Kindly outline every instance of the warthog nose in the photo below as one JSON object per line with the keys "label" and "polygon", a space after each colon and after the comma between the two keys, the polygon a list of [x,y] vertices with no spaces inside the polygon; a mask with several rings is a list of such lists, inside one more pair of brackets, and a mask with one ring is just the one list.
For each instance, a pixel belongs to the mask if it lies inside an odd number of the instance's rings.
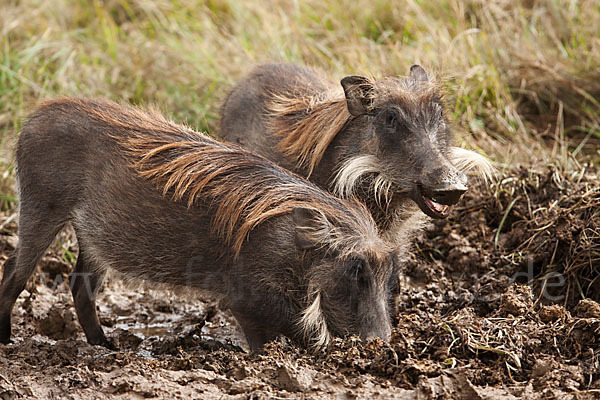
{"label": "warthog nose", "polygon": [[391,331],[387,332],[388,331],[384,332],[381,332],[377,334],[373,333],[372,333],[360,338],[365,342],[368,341],[372,339],[378,338],[384,341],[388,342],[390,341]]}
{"label": "warthog nose", "polygon": [[384,332],[386,333],[374,334],[368,335],[366,339],[368,340],[377,338],[381,339],[385,341],[389,341],[390,340],[391,332]]}
{"label": "warthog nose", "polygon": [[461,183],[460,183],[438,190],[432,191],[431,195],[431,199],[438,203],[445,205],[454,205],[459,201],[461,197],[468,189],[466,185]]}
{"label": "warthog nose", "polygon": [[360,336],[363,341],[367,341],[375,338],[379,338],[385,341],[389,341],[391,334],[391,327],[389,324],[385,324],[385,325],[376,329],[372,329],[360,335]]}

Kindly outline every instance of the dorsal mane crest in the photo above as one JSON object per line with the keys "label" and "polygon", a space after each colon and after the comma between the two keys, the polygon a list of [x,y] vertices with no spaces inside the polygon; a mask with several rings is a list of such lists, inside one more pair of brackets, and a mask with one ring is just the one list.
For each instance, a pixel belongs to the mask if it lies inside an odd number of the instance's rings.
{"label": "dorsal mane crest", "polygon": [[314,169],[318,165],[330,143],[350,118],[343,92],[340,87],[314,96],[302,97],[295,97],[291,94],[273,94],[271,101],[267,105],[268,111],[271,117],[269,121],[269,128],[281,138],[277,148],[291,158],[295,160],[297,167],[307,171],[307,176],[311,175]]}
{"label": "dorsal mane crest", "polygon": [[[286,171],[264,158],[230,144],[219,142],[207,136],[167,120],[156,112],[146,113],[141,110],[109,103],[101,107],[103,111],[90,115],[94,118],[120,127],[111,136],[119,145],[124,155],[130,159],[132,167],[143,177],[153,182],[162,193],[176,201],[186,202],[189,208],[196,205],[212,208],[212,229],[230,245],[236,258],[249,232],[266,221],[276,216],[290,213],[296,207],[309,208],[317,211],[326,218],[337,233],[323,239],[323,245],[349,249],[377,236],[376,228],[367,210],[356,202],[335,198],[299,176]],[[111,107],[111,116],[107,117],[105,111]]]}

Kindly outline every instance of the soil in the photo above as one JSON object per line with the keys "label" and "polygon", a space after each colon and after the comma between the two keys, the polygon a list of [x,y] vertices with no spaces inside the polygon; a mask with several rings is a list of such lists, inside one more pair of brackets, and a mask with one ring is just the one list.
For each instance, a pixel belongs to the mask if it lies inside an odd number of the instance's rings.
{"label": "soil", "polygon": [[[434,222],[416,241],[414,254],[402,270],[394,320],[395,328],[389,344],[377,339],[364,343],[354,337],[335,339],[327,349],[313,355],[281,338],[267,345],[264,354],[249,354],[240,331],[230,314],[212,300],[145,286],[125,286],[117,276],[109,277],[97,300],[99,315],[107,335],[117,344],[117,351],[87,344],[75,316],[67,281],[77,251],[75,238],[68,232],[62,233],[40,263],[38,272],[20,297],[13,313],[13,343],[0,346],[0,399],[110,399],[114,398],[209,399],[326,398],[339,399],[385,398],[404,399],[593,399],[600,398],[600,290],[600,188],[597,174],[587,171],[567,175],[554,168],[542,171],[518,170],[505,174],[490,186],[480,184],[471,190],[448,220]],[[14,214],[3,215],[0,222],[0,249],[5,260],[17,242]]]}

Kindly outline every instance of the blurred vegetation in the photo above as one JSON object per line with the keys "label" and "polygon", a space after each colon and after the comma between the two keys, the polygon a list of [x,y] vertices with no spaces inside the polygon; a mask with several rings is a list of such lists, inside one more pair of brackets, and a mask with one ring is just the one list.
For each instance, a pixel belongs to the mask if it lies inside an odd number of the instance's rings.
{"label": "blurred vegetation", "polygon": [[343,1],[321,0],[276,0],[250,1],[225,0],[0,0],[0,166],[1,178],[2,208],[11,202],[11,146],[24,117],[31,108],[45,98],[57,96],[94,96],[140,104],[155,104],[174,119],[217,135],[219,108],[229,88],[255,64],[272,61],[286,61],[316,66],[337,81],[347,74],[404,75],[412,63],[420,63],[442,79],[447,90],[450,118],[454,120],[460,144],[483,152],[502,165],[518,162],[528,164],[554,162],[566,168],[581,161],[596,162],[600,159],[600,3],[596,0],[450,0],[428,1],[359,0]]}

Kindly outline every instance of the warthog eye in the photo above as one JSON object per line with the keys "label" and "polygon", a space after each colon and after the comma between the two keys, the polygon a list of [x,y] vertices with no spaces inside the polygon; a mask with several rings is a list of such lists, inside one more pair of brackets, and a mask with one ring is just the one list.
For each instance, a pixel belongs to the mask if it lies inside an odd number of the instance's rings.
{"label": "warthog eye", "polygon": [[383,116],[383,121],[386,127],[389,128],[394,129],[397,121],[397,116],[395,112],[391,110],[385,110]]}
{"label": "warthog eye", "polygon": [[399,278],[398,273],[394,271],[390,275],[388,279],[387,284],[388,291],[391,295],[395,295],[399,289]]}
{"label": "warthog eye", "polygon": [[444,110],[442,106],[438,105],[436,105],[434,113],[434,119],[435,121],[440,122],[444,120]]}
{"label": "warthog eye", "polygon": [[350,277],[354,279],[356,283],[360,286],[365,284],[367,280],[366,272],[366,261],[359,257],[354,257],[348,261],[347,272]]}

